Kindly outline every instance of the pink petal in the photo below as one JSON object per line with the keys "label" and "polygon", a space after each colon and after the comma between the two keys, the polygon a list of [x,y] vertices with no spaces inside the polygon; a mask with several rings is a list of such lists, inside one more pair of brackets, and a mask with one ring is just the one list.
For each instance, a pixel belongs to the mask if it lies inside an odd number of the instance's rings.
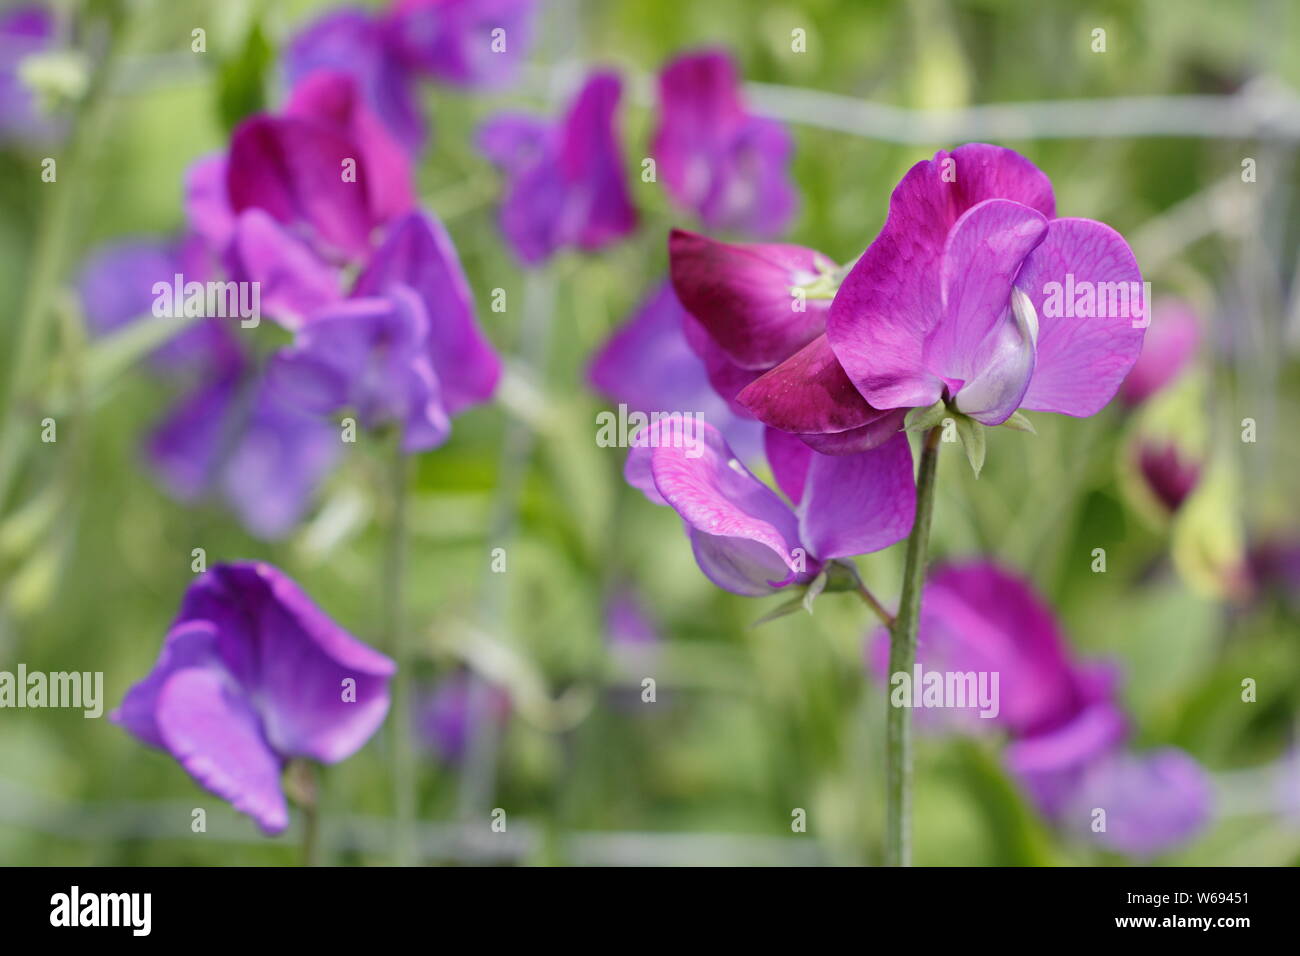
{"label": "pink petal", "polygon": [[1130,406],[1139,404],[1175,380],[1191,360],[1200,344],[1200,330],[1195,311],[1186,303],[1172,298],[1156,301],[1152,312],[1151,323],[1146,332],[1139,358],[1123,382],[1120,391],[1123,401]]}
{"label": "pink petal", "polygon": [[318,257],[312,249],[284,228],[262,209],[252,208],[240,214],[224,259],[234,280],[259,283],[261,309],[289,329],[297,329],[317,311],[341,298],[340,279],[337,271]]}

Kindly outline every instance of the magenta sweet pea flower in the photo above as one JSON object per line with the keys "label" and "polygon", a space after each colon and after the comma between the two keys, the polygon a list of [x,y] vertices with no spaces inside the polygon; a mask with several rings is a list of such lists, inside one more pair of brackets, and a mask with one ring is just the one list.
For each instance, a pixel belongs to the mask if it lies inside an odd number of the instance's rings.
{"label": "magenta sweet pea flower", "polygon": [[1187,303],[1172,299],[1156,300],[1138,359],[1121,385],[1120,396],[1124,403],[1130,406],[1139,405],[1177,379],[1194,357],[1200,343],[1200,328],[1195,312]]}
{"label": "magenta sweet pea flower", "polygon": [[529,265],[541,263],[562,248],[572,246],[589,252],[599,249],[634,231],[638,219],[626,185],[623,159],[614,126],[622,85],[616,73],[596,72],[588,78],[562,119],[554,123],[519,114],[502,114],[488,121],[480,131],[477,143],[486,156],[506,173],[507,185],[500,216],[502,231],[520,258]]}
{"label": "magenta sweet pea flower", "polygon": [[715,427],[699,419],[676,415],[658,419],[636,434],[625,467],[625,477],[654,503],[671,506],[683,520],[699,567],[719,587],[740,595],[761,596],[793,584],[809,583],[829,560],[877,551],[902,539],[910,531],[916,505],[910,448],[903,434],[870,451],[844,456],[820,456],[795,440],[769,442],[768,451],[780,488],[799,504],[794,509],[739,462]]}
{"label": "magenta sweet pea flower", "polygon": [[1138,473],[1158,503],[1169,513],[1176,513],[1201,480],[1202,461],[1180,447],[1173,438],[1163,440],[1153,437],[1139,436],[1134,447]]}
{"label": "magenta sweet pea flower", "polygon": [[787,171],[794,146],[788,133],[777,121],[750,115],[743,102],[735,66],[727,53],[715,49],[680,56],[666,66],[659,76],[659,118],[650,149],[670,196],[680,205],[697,213],[708,229],[733,231],[758,237],[771,237],[783,232],[795,208],[795,193]]}
{"label": "magenta sweet pea flower", "polygon": [[692,321],[677,299],[670,282],[664,282],[645,299],[629,321],[617,329],[592,360],[587,378],[595,389],[612,400],[626,405],[629,411],[645,414],[676,412],[695,412],[719,429],[730,446],[747,462],[760,452],[763,426],[747,416],[736,415],[711,387],[705,365],[688,343],[684,323]]}
{"label": "magenta sweet pea flower", "polygon": [[226,188],[230,209],[237,215],[251,208],[262,209],[279,223],[301,233],[326,260],[364,259],[370,250],[373,230],[411,209],[414,203],[409,159],[398,142],[367,106],[353,77],[343,72],[317,70],[307,75],[293,91],[281,115],[258,114],[244,120],[233,133],[226,164]]}
{"label": "magenta sweet pea flower", "polygon": [[359,750],[382,724],[389,707],[388,683],[396,668],[392,661],[343,630],[280,570],[259,562],[216,565],[190,585],[152,673],[133,687],[110,717],[142,742],[168,751],[198,783],[253,818],[268,835],[280,832],[288,826],[288,808],[279,778],[286,762],[295,756],[335,764]]}
{"label": "magenta sweet pea flower", "polygon": [[511,81],[528,49],[531,39],[534,0],[398,0],[386,17],[391,47],[407,68],[428,74],[441,81],[467,87],[499,87]]}
{"label": "magenta sweet pea flower", "polygon": [[1146,321],[1145,295],[1136,262],[1124,239],[1108,226],[1086,219],[1057,219],[1051,184],[1042,172],[1013,150],[971,143],[913,166],[893,192],[887,224],[841,283],[827,317],[827,343],[810,345],[817,361],[800,353],[753,385],[742,399],[762,419],[778,425],[786,404],[808,404],[807,388],[818,390],[828,362],[837,362],[865,401],[874,409],[926,408],[941,400],[985,426],[1001,424],[1020,408],[1081,416],[1093,415],[1111,399],[1139,355]]}
{"label": "magenta sweet pea flower", "polygon": [[795,245],[732,245],[676,229],[669,238],[670,269],[676,294],[693,319],[686,324],[687,340],[705,364],[711,383],[739,414],[758,418],[769,426],[792,434],[822,454],[850,454],[875,447],[890,439],[902,426],[905,410],[881,410],[871,407],[858,393],[826,344],[825,325],[831,301],[821,289],[836,281],[839,267],[821,252]]}
{"label": "magenta sweet pea flower", "polygon": [[408,152],[417,152],[427,137],[426,126],[418,105],[413,74],[399,56],[397,28],[362,9],[344,8],[325,13],[297,32],[285,47],[282,63],[288,85],[294,88],[314,71],[342,72],[351,75],[367,105]]}

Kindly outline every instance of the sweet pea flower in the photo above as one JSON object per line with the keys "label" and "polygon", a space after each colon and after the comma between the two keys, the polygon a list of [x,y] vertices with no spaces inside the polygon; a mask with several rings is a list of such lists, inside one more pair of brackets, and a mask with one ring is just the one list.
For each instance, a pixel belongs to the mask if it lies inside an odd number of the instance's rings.
{"label": "sweet pea flower", "polygon": [[[890,439],[902,426],[905,410],[877,410],[866,403],[845,374],[826,343],[825,326],[831,303],[827,291],[837,280],[840,268],[825,255],[809,248],[785,244],[730,245],[685,230],[673,230],[669,240],[670,271],[676,294],[693,319],[686,324],[686,338],[704,363],[712,385],[740,416],[756,417],[769,426],[794,435],[822,454],[849,454],[873,448]],[[771,387],[771,376],[778,368],[783,377],[778,387]]]}
{"label": "sweet pea flower", "polygon": [[552,124],[532,116],[509,113],[494,117],[480,130],[477,141],[484,154],[505,173],[507,184],[500,215],[501,229],[521,260],[532,266],[548,259],[561,248],[573,246],[588,252],[600,249],[635,230],[637,216],[624,179],[624,162],[613,124],[623,85],[616,74],[597,71],[589,77],[563,117]]}
{"label": "sweet pea flower", "polygon": [[227,201],[235,217],[249,209],[259,209],[307,242],[328,262],[364,259],[370,250],[373,231],[413,208],[414,201],[410,162],[404,150],[367,106],[354,77],[341,71],[317,70],[310,73],[295,87],[284,110],[279,115],[257,114],[242,121],[234,131],[225,165]]}
{"label": "sweet pea flower", "polygon": [[1010,149],[970,143],[912,167],[893,192],[886,225],[843,280],[827,315],[826,342],[806,345],[817,361],[801,352],[751,385],[740,400],[770,423],[808,418],[807,412],[782,414],[787,405],[817,408],[826,403],[806,394],[819,392],[828,362],[837,362],[870,408],[883,410],[930,406],[941,400],[983,425],[999,425],[1021,408],[1080,416],[1096,414],[1114,395],[1140,352],[1146,308],[1138,266],[1125,240],[1110,227],[1088,219],[1057,219],[1051,182],[1036,166]]}
{"label": "sweet pea flower", "polygon": [[388,683],[396,668],[392,661],[343,630],[282,572],[264,563],[234,563],[214,566],[190,585],[151,674],[132,687],[110,718],[141,741],[169,752],[198,783],[253,818],[266,834],[280,833],[288,826],[288,807],[279,776],[290,758],[306,758],[327,763],[339,762],[360,749],[381,725],[389,707]]}
{"label": "sweet pea flower", "polygon": [[1189,304],[1176,299],[1159,299],[1153,306],[1150,325],[1146,332],[1139,357],[1122,383],[1119,394],[1124,403],[1130,407],[1140,405],[1177,379],[1193,359],[1200,343],[1200,328],[1195,312]]}
{"label": "sweet pea flower", "polygon": [[530,43],[535,2],[531,0],[398,0],[387,15],[386,26],[392,49],[408,69],[419,71],[445,82],[465,87],[499,87],[511,81]]}
{"label": "sweet pea flower", "polygon": [[[1173,749],[1139,755],[1124,748],[1130,725],[1116,698],[1117,670],[1112,664],[1080,664],[1071,658],[1065,638],[1050,609],[1022,578],[986,561],[940,565],[932,571],[922,597],[917,659],[925,672],[999,674],[997,714],[983,719],[976,708],[920,711],[923,726],[944,727],[968,733],[1001,730],[1008,739],[1003,761],[1043,814],[1069,832],[1088,834],[1094,806],[1108,810],[1108,831],[1096,835],[1106,847],[1143,858],[1190,839],[1209,819],[1209,800],[1205,774],[1191,758]],[[881,629],[868,641],[868,659],[876,673],[888,674],[889,636]]]}
{"label": "sweet pea flower", "polygon": [[1169,514],[1176,513],[1200,482],[1203,462],[1199,457],[1191,455],[1174,440],[1140,436],[1136,443],[1135,452],[1137,469],[1147,489],[1163,509]]}
{"label": "sweet pea flower", "polygon": [[739,595],[762,596],[793,584],[808,584],[830,560],[881,550],[909,533],[916,509],[910,446],[901,433],[875,449],[853,455],[829,456],[816,454],[801,443],[779,433],[769,432],[768,455],[780,489],[798,506],[793,508],[738,461],[716,428],[700,419],[674,415],[658,419],[636,434],[625,467],[625,477],[654,503],[670,506],[682,517],[698,566],[715,585]]}
{"label": "sweet pea flower", "polygon": [[659,115],[650,150],[669,193],[678,204],[697,213],[708,229],[734,231],[758,237],[771,237],[783,232],[795,209],[795,194],[788,172],[793,145],[787,130],[776,121],[751,115],[744,104],[734,63],[725,51],[707,50],[680,56],[665,67],[658,79]]}
{"label": "sweet pea flower", "polygon": [[688,342],[684,323],[693,321],[680,304],[670,282],[663,282],[645,298],[629,321],[615,331],[590,362],[587,379],[598,392],[648,417],[655,412],[688,411],[700,414],[717,428],[746,462],[761,452],[763,426],[746,414],[737,416],[711,386],[704,363]]}

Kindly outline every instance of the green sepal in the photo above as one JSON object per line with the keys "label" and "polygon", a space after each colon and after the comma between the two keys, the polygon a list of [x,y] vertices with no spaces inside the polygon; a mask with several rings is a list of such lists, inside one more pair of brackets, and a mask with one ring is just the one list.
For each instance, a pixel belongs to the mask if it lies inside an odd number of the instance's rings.
{"label": "green sepal", "polygon": [[1016,411],[1002,425],[1011,429],[1036,435],[1036,430],[1030,420],[1021,411]]}
{"label": "green sepal", "polygon": [[938,425],[943,419],[949,415],[949,411],[942,399],[930,406],[922,408],[916,407],[910,410],[905,417],[905,431],[910,432],[922,432]]}
{"label": "green sepal", "polygon": [[978,422],[964,415],[954,415],[958,434],[966,454],[967,459],[977,479],[984,465],[986,450],[985,426]]}

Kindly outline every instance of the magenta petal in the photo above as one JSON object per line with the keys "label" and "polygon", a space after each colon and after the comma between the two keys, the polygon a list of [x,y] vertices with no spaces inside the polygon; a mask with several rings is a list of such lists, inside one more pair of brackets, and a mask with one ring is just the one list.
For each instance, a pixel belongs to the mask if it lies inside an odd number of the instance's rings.
{"label": "magenta petal", "polygon": [[615,116],[622,92],[622,83],[616,73],[599,71],[590,77],[580,92],[562,126],[559,153],[559,166],[571,191],[570,214],[576,216],[575,241],[581,249],[593,251],[633,231],[637,222],[637,214],[626,185],[623,158],[615,126]]}
{"label": "magenta petal", "polygon": [[341,297],[339,273],[319,258],[311,248],[295,237],[262,209],[250,209],[239,215],[225,259],[231,278],[237,281],[259,283],[261,308],[287,328],[296,329],[316,311],[336,301]]}
{"label": "magenta petal", "polygon": [[942,396],[942,382],[923,365],[924,341],[944,314],[939,277],[942,256],[950,229],[965,211],[988,199],[1008,199],[1032,208],[1050,219],[1055,214],[1050,180],[1030,162],[1012,150],[982,144],[968,144],[913,166],[894,190],[885,227],[844,280],[828,315],[827,331],[830,343],[850,378],[873,407],[886,408],[930,405]]}
{"label": "magenta petal", "polygon": [[[372,225],[359,147],[343,133],[323,123],[296,118],[276,118],[258,114],[243,121],[233,132],[227,167],[227,188],[232,210],[237,213],[252,208],[262,208],[284,226],[307,226],[318,236],[328,251],[362,258],[368,251]],[[347,160],[357,163],[358,182],[344,182],[342,172]]]}
{"label": "magenta petal", "polygon": [[[740,405],[769,426],[797,434],[846,433],[892,417],[891,413],[872,408],[853,386],[831,350],[826,336],[819,336],[785,362],[760,377],[743,389],[736,398]],[[859,432],[852,437],[852,444],[858,451],[863,441],[883,442],[897,429],[897,425],[887,425],[878,433]]]}
{"label": "magenta petal", "polygon": [[[1119,233],[1101,223],[1084,219],[1059,219],[1051,222],[1043,242],[1028,256],[1015,285],[1030,297],[1037,311],[1039,327],[1036,368],[1022,403],[1025,408],[1077,416],[1092,416],[1110,401],[1141,352],[1144,330],[1141,275],[1131,249]],[[1088,315],[1079,314],[1086,306],[1077,293],[1074,302],[1067,301],[1069,288],[1092,288],[1105,305]],[[1051,296],[1058,283],[1062,294]]]}
{"label": "magenta petal", "polygon": [[669,239],[670,270],[675,291],[684,307],[694,316],[733,362],[746,369],[767,369],[785,360],[823,332],[829,301],[800,301],[791,293],[794,286],[810,283],[834,263],[814,250],[792,245],[730,245],[682,230],[673,230]]}
{"label": "magenta petal", "polygon": [[799,552],[797,520],[792,510],[770,489],[757,479],[733,454],[714,426],[699,421],[689,425],[680,415],[661,420],[639,433],[640,456],[648,455],[651,476],[660,495],[685,520],[700,567],[719,586],[738,594],[759,595],[768,593],[809,569],[813,559]]}
{"label": "magenta petal", "polygon": [[851,455],[833,456],[814,454],[808,469],[804,495],[800,505],[800,538],[822,560],[874,552],[894,544],[909,534],[913,523],[916,499],[911,450],[906,434],[897,434],[877,448]]}
{"label": "magenta petal", "polygon": [[692,314],[683,310],[682,325],[684,339],[703,364],[707,378],[714,390],[726,403],[732,413],[742,418],[752,418],[752,414],[737,401],[737,394],[762,374],[758,371],[745,369],[733,362]]}
{"label": "magenta petal", "polygon": [[190,229],[202,237],[211,251],[218,254],[224,249],[234,229],[235,217],[228,197],[226,156],[219,154],[202,157],[193,163],[187,171],[185,179],[185,212]]}
{"label": "magenta petal", "polygon": [[440,222],[432,216],[417,211],[396,221],[357,281],[354,296],[383,295],[397,283],[410,287],[422,298],[430,323],[428,347],[433,369],[442,391],[442,400],[449,415],[455,415],[468,406],[488,400],[494,392],[501,372],[500,360],[475,318],[473,297],[453,243]]}
{"label": "magenta petal", "polygon": [[797,436],[769,427],[764,427],[764,442],[766,457],[777,485],[792,503],[798,504],[803,498],[806,477],[813,455],[812,449]]}
{"label": "magenta petal", "polygon": [[257,714],[239,688],[220,670],[205,668],[186,668],[175,673],[162,688],[157,702],[157,720],[165,746],[197,782],[233,805],[235,809],[252,816],[267,834],[282,832],[288,826],[288,809],[280,785],[281,761],[263,738]]}

